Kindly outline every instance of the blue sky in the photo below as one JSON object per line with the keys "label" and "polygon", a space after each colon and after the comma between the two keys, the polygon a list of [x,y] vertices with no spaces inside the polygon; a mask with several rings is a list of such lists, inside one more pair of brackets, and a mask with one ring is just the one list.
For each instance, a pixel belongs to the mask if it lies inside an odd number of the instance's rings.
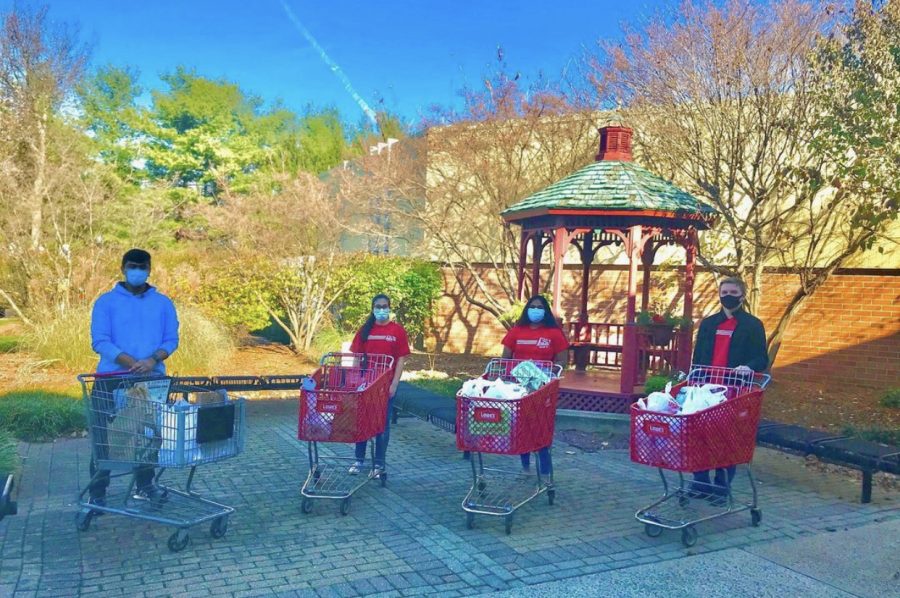
{"label": "blue sky", "polygon": [[[634,22],[654,12],[657,2],[650,0],[627,1],[553,0],[458,0],[454,2],[423,0],[284,0],[306,29],[341,68],[365,101],[377,110],[383,106],[415,123],[431,104],[458,105],[458,91],[464,84],[476,84],[495,63],[498,45],[502,46],[509,67],[531,80],[541,72],[554,79],[569,61],[578,59],[585,47],[594,48],[598,38],[619,38],[622,21]],[[279,0],[45,0],[53,20],[78,23],[82,37],[93,45],[93,65],[112,64],[138,68],[144,88],[159,87],[158,75],[180,64],[195,68],[201,75],[232,80],[271,103],[280,98],[288,107],[301,112],[307,104],[337,107],[345,120],[358,123],[364,114],[343,85],[288,18]],[[0,0],[4,12],[12,6],[13,0]]]}

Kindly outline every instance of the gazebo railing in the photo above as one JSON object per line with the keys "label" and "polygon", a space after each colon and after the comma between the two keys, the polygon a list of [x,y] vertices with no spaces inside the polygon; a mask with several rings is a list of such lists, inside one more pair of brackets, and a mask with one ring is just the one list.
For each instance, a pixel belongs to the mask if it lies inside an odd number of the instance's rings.
{"label": "gazebo railing", "polygon": [[588,365],[612,367],[621,367],[622,350],[624,335],[624,325],[615,323],[593,322],[571,322],[568,327],[568,336],[570,340],[573,360],[577,369],[583,369]]}
{"label": "gazebo railing", "polygon": [[675,333],[667,345],[659,346],[652,344],[650,333],[638,333],[638,355],[637,384],[643,384],[646,380],[648,373],[671,371],[677,368],[680,335]]}
{"label": "gazebo railing", "polygon": [[[572,362],[577,370],[584,370],[588,366],[622,368],[622,352],[625,326],[619,323],[597,322],[570,322],[567,327]],[[678,355],[680,334],[674,334],[670,342],[663,346],[659,346],[652,344],[650,333],[638,332],[638,384],[643,384],[649,372],[662,371],[675,369]]]}

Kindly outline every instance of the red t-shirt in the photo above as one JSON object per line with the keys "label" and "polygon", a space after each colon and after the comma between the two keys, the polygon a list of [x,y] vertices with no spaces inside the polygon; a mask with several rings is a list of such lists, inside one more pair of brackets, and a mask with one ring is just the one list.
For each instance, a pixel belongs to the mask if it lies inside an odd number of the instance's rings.
{"label": "red t-shirt", "polygon": [[374,324],[365,343],[361,340],[359,330],[351,343],[350,351],[356,353],[378,354],[391,355],[395,360],[410,354],[408,335],[402,326],[393,321],[383,325]]}
{"label": "red t-shirt", "polygon": [[726,319],[717,327],[711,363],[710,366],[723,367],[728,367],[728,358],[730,345],[733,334],[737,326],[737,318],[732,317]]}
{"label": "red t-shirt", "polygon": [[560,328],[543,326],[533,329],[529,326],[521,326],[517,325],[510,329],[502,340],[503,345],[511,350],[513,359],[553,361],[554,357],[561,351],[568,349],[570,344]]}

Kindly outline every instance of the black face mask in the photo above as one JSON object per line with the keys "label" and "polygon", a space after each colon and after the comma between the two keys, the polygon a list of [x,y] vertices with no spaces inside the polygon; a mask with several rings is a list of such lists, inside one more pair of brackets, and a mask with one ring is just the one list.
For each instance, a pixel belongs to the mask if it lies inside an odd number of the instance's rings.
{"label": "black face mask", "polygon": [[723,306],[728,309],[732,310],[736,308],[741,304],[743,297],[736,296],[732,295],[726,295],[724,296],[720,296],[720,301]]}

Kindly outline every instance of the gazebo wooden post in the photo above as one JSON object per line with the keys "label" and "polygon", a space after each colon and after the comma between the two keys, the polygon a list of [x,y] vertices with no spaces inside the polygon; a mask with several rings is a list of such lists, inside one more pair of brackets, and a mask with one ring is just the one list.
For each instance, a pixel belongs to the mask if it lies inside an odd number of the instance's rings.
{"label": "gazebo wooden post", "polygon": [[625,246],[629,261],[628,290],[622,352],[622,369],[620,383],[620,393],[629,394],[633,393],[637,378],[638,360],[637,332],[635,320],[636,308],[636,295],[638,262],[642,241],[642,227],[638,224],[629,228]]}
{"label": "gazebo wooden post", "polygon": [[641,302],[641,310],[646,311],[649,306],[652,267],[655,259],[656,248],[649,241],[641,253],[641,259],[643,271]]}
{"label": "gazebo wooden post", "polygon": [[564,272],[564,259],[567,247],[570,239],[567,230],[561,227],[554,230],[553,245],[553,262],[552,297],[552,309],[557,318],[561,317],[561,296],[562,280]]}
{"label": "gazebo wooden post", "polygon": [[519,245],[519,258],[517,268],[517,299],[520,301],[524,301],[525,273],[529,235],[527,231],[522,226]]}
{"label": "gazebo wooden post", "polygon": [[[684,306],[683,317],[693,323],[693,289],[695,278],[695,264],[697,252],[698,237],[695,229],[689,229],[683,238],[686,256],[683,286]],[[692,360],[693,326],[679,329],[680,338],[678,346],[677,365],[678,369],[685,372],[689,370]]]}
{"label": "gazebo wooden post", "polygon": [[[533,233],[532,240],[532,259],[531,286],[530,295],[533,296],[539,294],[540,284],[540,268],[543,246],[543,231],[539,230]],[[522,299],[527,300],[527,297]]]}
{"label": "gazebo wooden post", "polygon": [[581,260],[582,258],[582,278],[581,301],[579,320],[583,325],[589,322],[588,312],[588,300],[590,281],[590,271],[593,259],[593,239],[594,231],[591,229],[585,233],[583,242]]}

